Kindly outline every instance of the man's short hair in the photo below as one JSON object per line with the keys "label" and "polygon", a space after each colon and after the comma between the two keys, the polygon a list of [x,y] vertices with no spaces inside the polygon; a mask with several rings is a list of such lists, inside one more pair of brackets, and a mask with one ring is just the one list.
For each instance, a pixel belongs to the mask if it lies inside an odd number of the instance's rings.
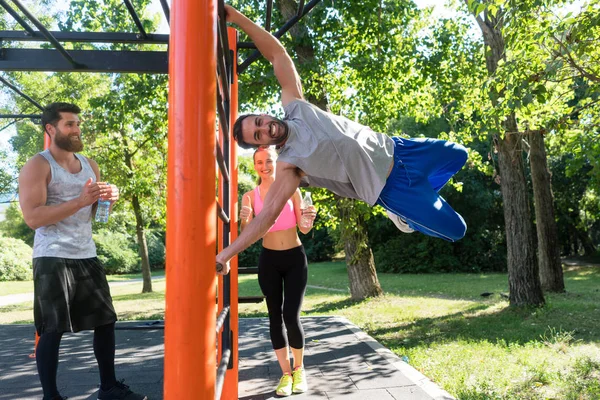
{"label": "man's short hair", "polygon": [[50,124],[56,127],[61,118],[60,112],[67,112],[77,114],[81,113],[81,109],[76,105],[70,103],[62,102],[55,102],[45,106],[42,113],[41,122],[43,130],[46,131],[46,125]]}
{"label": "man's short hair", "polygon": [[257,116],[257,114],[244,114],[246,115],[239,116],[234,125],[233,130],[233,137],[240,147],[244,149],[248,149],[260,147],[257,145],[253,145],[249,144],[243,140],[242,129],[242,122],[247,118],[253,116]]}

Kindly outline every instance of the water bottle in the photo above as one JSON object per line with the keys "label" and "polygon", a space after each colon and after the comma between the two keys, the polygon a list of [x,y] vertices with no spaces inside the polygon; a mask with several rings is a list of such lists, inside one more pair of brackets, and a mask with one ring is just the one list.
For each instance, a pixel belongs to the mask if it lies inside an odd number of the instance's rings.
{"label": "water bottle", "polygon": [[96,222],[107,223],[109,218],[110,208],[110,201],[108,200],[99,199],[98,202],[96,210],[95,219]]}
{"label": "water bottle", "polygon": [[301,216],[300,226],[303,228],[311,228],[313,223],[313,220],[309,218],[304,216],[304,212],[308,207],[313,205],[312,199],[311,196],[311,192],[306,191],[304,197],[301,202],[302,218]]}

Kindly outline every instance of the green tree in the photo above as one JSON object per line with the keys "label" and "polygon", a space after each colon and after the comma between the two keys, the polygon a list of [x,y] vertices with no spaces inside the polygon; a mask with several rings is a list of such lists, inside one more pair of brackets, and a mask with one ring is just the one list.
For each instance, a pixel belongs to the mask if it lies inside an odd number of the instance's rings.
{"label": "green tree", "polygon": [[88,128],[95,136],[92,149],[105,180],[115,184],[120,188],[121,197],[131,206],[135,219],[135,226],[139,251],[142,262],[143,292],[152,292],[152,286],[146,233],[149,226],[164,226],[166,199],[166,145],[167,123],[167,77],[163,75],[119,75],[113,80],[111,91],[90,101],[92,110]]}
{"label": "green tree", "polygon": [[504,104],[504,97],[507,92],[506,81],[496,80],[507,58],[508,49],[504,32],[506,20],[506,11],[491,1],[483,1],[465,0],[469,8],[482,32],[484,41],[486,66],[489,76],[487,91],[489,98],[488,114],[490,114],[485,127],[491,134],[497,155],[501,189],[504,202],[504,209],[508,254],[508,265],[510,300],[512,306],[543,305],[545,301],[542,292],[535,250],[534,237],[525,172],[525,164],[523,158],[523,133],[519,131],[517,118],[514,104]]}

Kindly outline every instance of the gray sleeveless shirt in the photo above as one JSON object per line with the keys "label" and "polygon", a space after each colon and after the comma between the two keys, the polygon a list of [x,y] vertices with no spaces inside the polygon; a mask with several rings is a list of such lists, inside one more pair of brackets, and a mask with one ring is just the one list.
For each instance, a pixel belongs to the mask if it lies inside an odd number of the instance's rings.
{"label": "gray sleeveless shirt", "polygon": [[388,173],[393,160],[394,142],[390,137],[373,131],[369,128],[346,118],[322,111],[317,107],[303,100],[295,100],[285,106],[285,120],[289,127],[289,137],[280,150],[278,160],[297,166],[308,176],[302,179],[310,186],[327,188],[340,196],[362,200],[374,206],[385,185]]}
{"label": "gray sleeveless shirt", "polygon": [[[38,228],[35,232],[33,251],[33,258],[42,257],[56,257],[74,259],[96,258],[96,248],[92,238],[92,225],[91,220],[92,206],[87,206],[80,209],[74,214],[56,223]],[[74,154],[81,163],[82,169],[78,173],[72,174],[59,165],[48,150],[38,153],[47,160],[50,166],[51,178],[47,188],[46,206],[60,204],[78,197],[86,181],[91,177],[96,182],[96,176],[87,159],[80,155]]]}

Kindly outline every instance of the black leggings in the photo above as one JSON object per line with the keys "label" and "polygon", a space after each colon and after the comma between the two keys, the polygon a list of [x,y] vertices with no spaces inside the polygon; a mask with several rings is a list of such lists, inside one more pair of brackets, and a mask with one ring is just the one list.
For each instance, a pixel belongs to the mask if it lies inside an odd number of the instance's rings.
{"label": "black leggings", "polygon": [[[63,332],[44,332],[40,337],[36,350],[36,361],[39,377],[41,382],[44,395],[43,400],[52,399],[59,395],[56,380],[58,365],[59,348]],[[94,329],[93,348],[98,363],[101,381],[101,389],[108,390],[116,384],[114,364],[115,346],[115,323],[99,326]]]}
{"label": "black leggings", "polygon": [[[263,248],[259,258],[258,271],[259,284],[263,293],[266,297],[270,326],[270,334],[273,347],[276,350],[284,348],[289,344],[292,348],[299,349],[304,348],[304,332],[300,320],[300,312],[307,283],[307,260],[303,245],[295,248],[280,251]],[[284,329],[284,322],[287,333],[287,338]]]}

